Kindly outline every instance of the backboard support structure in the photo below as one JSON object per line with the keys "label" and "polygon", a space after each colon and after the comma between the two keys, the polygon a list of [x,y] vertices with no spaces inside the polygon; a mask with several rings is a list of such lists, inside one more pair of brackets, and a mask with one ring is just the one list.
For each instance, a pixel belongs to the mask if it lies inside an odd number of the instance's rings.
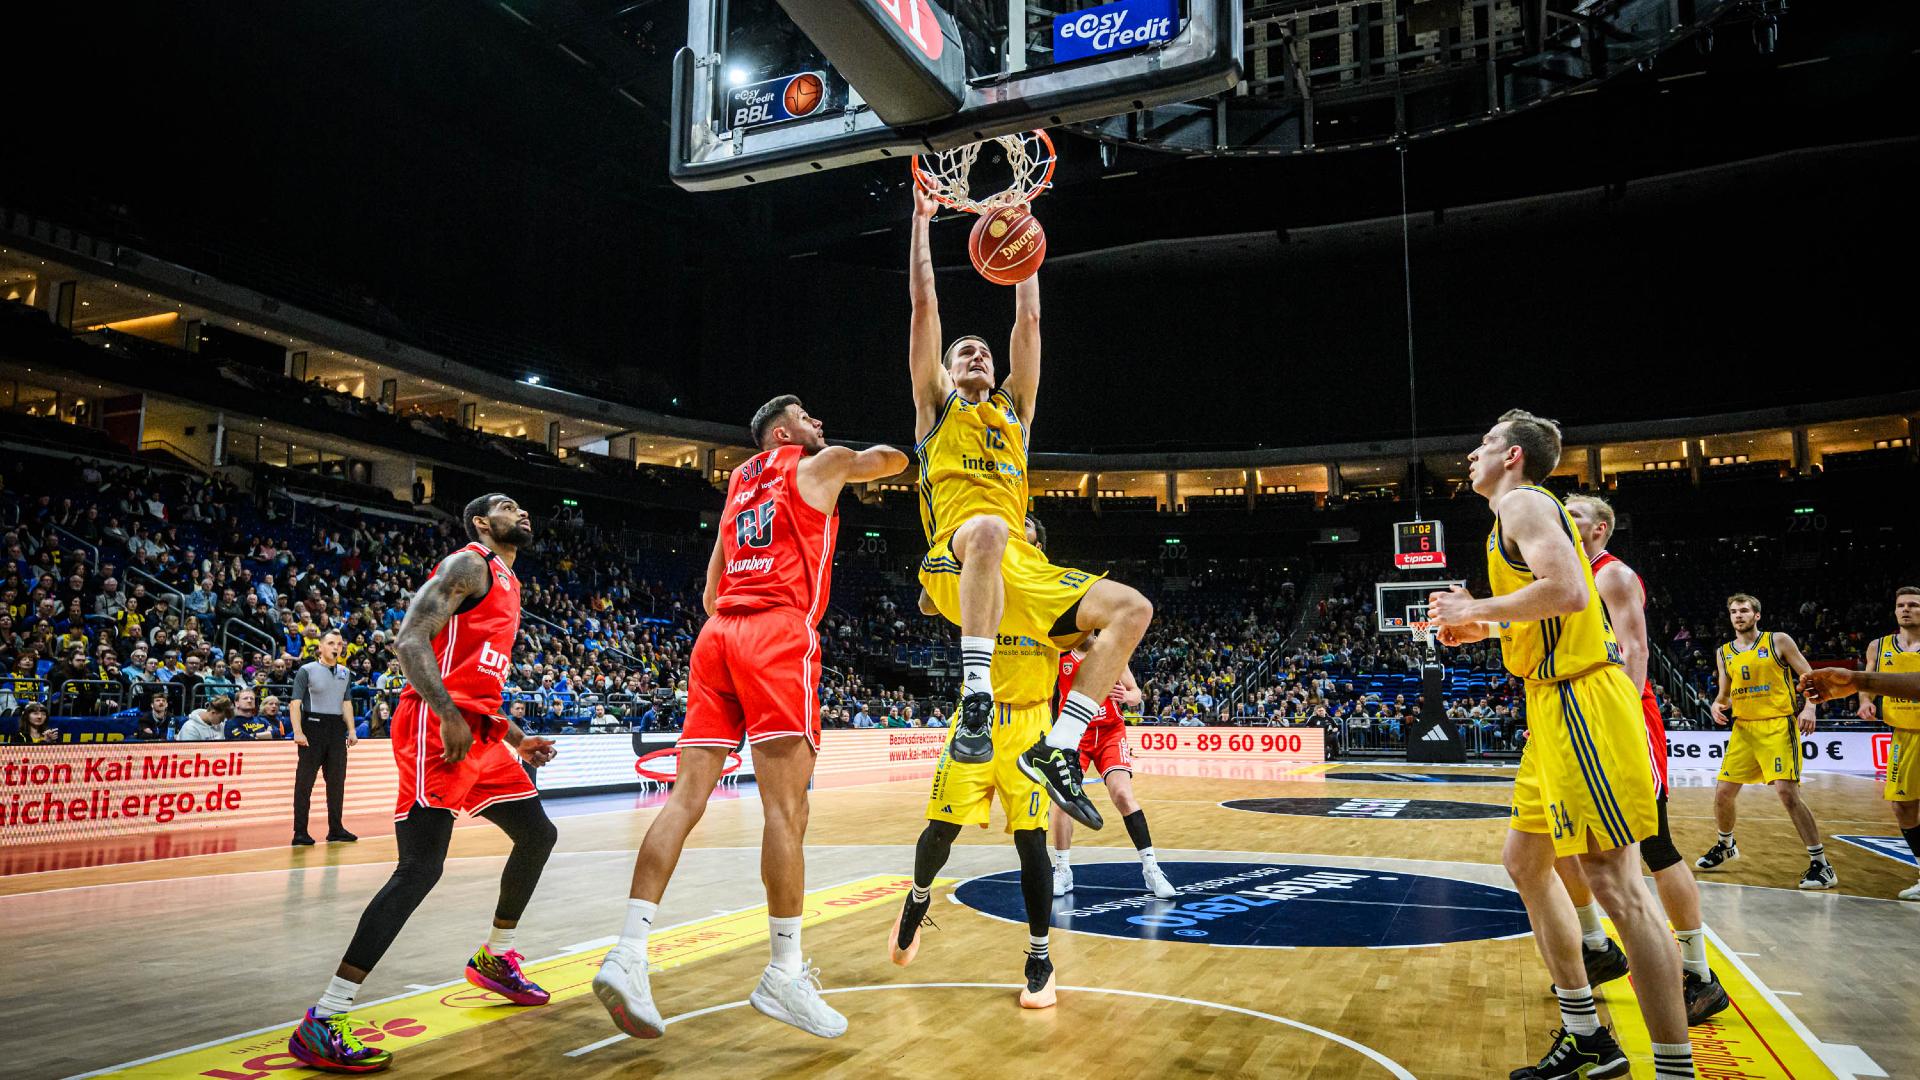
{"label": "backboard support structure", "polygon": [[1422,668],[1422,706],[1419,716],[1407,726],[1405,748],[1408,762],[1457,764],[1464,761],[1464,746],[1454,726],[1446,717],[1443,701],[1447,674],[1440,662],[1434,640],[1435,629],[1427,619],[1430,593],[1458,586],[1465,589],[1465,582],[1454,578],[1413,581],[1376,582],[1376,629],[1382,633],[1408,633],[1424,644],[1426,656]]}
{"label": "backboard support structure", "polygon": [[[755,184],[864,162],[897,160],[1035,128],[1057,127],[1217,94],[1239,83],[1242,32],[1240,0],[840,0],[865,23],[881,23],[874,10],[940,44],[928,70],[952,71],[955,50],[964,61],[964,80],[952,84],[960,103],[950,114],[899,126],[887,125],[820,46],[847,56],[844,35],[815,44],[786,12],[788,3],[819,27],[817,0],[734,0],[689,0],[688,44],[674,60],[670,175],[683,189],[708,190]],[[822,76],[822,92],[781,99],[782,80],[812,73]],[[1091,40],[1085,30],[1116,26],[1124,33]],[[861,62],[850,66],[864,72],[899,68]]]}

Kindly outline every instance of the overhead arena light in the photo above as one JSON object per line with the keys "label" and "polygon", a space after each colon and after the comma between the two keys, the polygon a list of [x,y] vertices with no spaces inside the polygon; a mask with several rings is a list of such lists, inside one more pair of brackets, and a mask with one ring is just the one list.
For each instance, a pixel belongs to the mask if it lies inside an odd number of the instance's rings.
{"label": "overhead arena light", "polygon": [[528,375],[522,380],[525,384],[537,386],[541,384],[541,378],[537,375]]}

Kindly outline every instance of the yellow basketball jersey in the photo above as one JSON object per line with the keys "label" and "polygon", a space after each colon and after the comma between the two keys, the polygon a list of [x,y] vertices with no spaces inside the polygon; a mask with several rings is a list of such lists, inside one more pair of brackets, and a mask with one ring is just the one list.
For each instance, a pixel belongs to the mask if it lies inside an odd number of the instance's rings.
{"label": "yellow basketball jersey", "polygon": [[[1909,673],[1920,672],[1920,650],[1902,650],[1897,634],[1886,636],[1875,642],[1872,652],[1877,653],[1875,670],[1883,672]],[[1878,703],[1879,715],[1884,722],[1897,729],[1920,730],[1920,699],[1881,696]]]}
{"label": "yellow basketball jersey", "polygon": [[992,691],[996,703],[1018,707],[1053,702],[1060,670],[1060,652],[1049,643],[1024,636],[1002,632],[997,635],[991,670]]}
{"label": "yellow basketball jersey", "polygon": [[[1578,612],[1541,621],[1498,624],[1503,660],[1508,671],[1517,677],[1538,682],[1565,681],[1621,662],[1620,650],[1585,557],[1578,558],[1589,599],[1585,608]],[[1514,593],[1535,580],[1531,570],[1505,548],[1502,529],[1497,519],[1487,543],[1487,566],[1492,591],[1496,596]],[[1578,535],[1558,498],[1544,488],[1530,485],[1519,490],[1530,490],[1552,499],[1564,529],[1577,550],[1579,546]]]}
{"label": "yellow basketball jersey", "polygon": [[1002,517],[1017,537],[1022,535],[1029,500],[1026,435],[1010,395],[996,387],[986,401],[978,404],[961,399],[957,391],[950,393],[932,427],[916,448],[920,463],[919,502],[923,528],[930,546],[946,538],[969,518],[986,515]]}
{"label": "yellow basketball jersey", "polygon": [[1759,720],[1794,715],[1797,710],[1793,673],[1778,656],[1774,633],[1764,631],[1752,647],[1743,649],[1737,640],[1721,645],[1721,658],[1728,677],[1734,720]]}

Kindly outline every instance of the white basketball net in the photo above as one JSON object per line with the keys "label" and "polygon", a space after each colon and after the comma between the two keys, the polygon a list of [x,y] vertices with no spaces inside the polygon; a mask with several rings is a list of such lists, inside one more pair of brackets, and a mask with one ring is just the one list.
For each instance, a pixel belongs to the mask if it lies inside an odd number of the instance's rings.
{"label": "white basketball net", "polygon": [[[914,156],[913,167],[915,181],[934,198],[951,207],[978,214],[985,214],[1003,207],[1027,204],[1050,186],[1056,158],[1051,140],[1043,130],[1034,130],[966,145],[953,150]],[[969,191],[971,171],[982,150],[990,143],[997,143],[1003,149],[1013,181],[1005,190],[976,198]]]}

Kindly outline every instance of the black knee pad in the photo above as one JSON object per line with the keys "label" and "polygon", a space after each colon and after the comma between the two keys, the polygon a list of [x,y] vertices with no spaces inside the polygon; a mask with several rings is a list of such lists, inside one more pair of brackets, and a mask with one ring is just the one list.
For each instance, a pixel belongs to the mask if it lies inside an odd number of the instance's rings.
{"label": "black knee pad", "polygon": [[1680,862],[1682,857],[1670,837],[1663,833],[1642,841],[1641,852],[1644,863],[1650,872],[1657,873]]}

